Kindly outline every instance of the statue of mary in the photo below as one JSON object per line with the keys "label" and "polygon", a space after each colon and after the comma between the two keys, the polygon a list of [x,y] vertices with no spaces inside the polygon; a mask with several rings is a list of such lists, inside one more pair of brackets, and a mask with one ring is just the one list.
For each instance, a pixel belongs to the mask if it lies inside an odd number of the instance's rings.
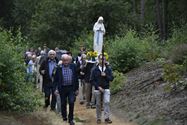
{"label": "statue of mary", "polygon": [[94,33],[94,47],[93,45],[94,51],[97,51],[99,56],[100,53],[101,55],[103,43],[103,37],[105,33],[105,28],[103,22],[104,20],[102,16],[100,16],[97,21],[94,25],[93,29]]}

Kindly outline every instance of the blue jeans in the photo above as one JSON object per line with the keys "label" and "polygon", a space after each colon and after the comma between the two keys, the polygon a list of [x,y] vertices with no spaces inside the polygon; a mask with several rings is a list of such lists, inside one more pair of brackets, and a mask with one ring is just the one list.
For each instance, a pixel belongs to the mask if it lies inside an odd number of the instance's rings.
{"label": "blue jeans", "polygon": [[[51,105],[51,109],[54,110],[55,110],[56,102],[56,97],[54,93],[56,89],[55,85],[52,83],[48,83],[50,84],[45,84],[44,86],[45,100],[45,105],[46,109],[49,105]],[[52,99],[50,104],[50,96],[52,93]]]}
{"label": "blue jeans", "polygon": [[61,110],[62,116],[64,120],[67,120],[67,101],[68,99],[69,107],[69,111],[68,120],[71,121],[74,119],[74,106],[75,98],[75,94],[73,90],[73,86],[64,86],[59,90],[61,101]]}

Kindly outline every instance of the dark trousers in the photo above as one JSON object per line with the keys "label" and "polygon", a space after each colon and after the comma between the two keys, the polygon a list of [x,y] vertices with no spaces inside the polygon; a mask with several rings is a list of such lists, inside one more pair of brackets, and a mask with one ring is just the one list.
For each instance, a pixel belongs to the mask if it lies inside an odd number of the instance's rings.
{"label": "dark trousers", "polygon": [[[54,93],[56,89],[56,88],[55,84],[51,83],[47,84],[46,83],[43,87],[45,95],[45,105],[46,109],[49,105],[51,106],[51,110],[55,110],[56,102],[56,97]],[[50,95],[52,95],[52,99],[50,104],[50,102]]]}
{"label": "dark trousers", "polygon": [[64,86],[58,91],[60,92],[61,104],[61,110],[62,116],[64,120],[67,120],[67,102],[68,100],[69,107],[69,111],[68,120],[71,121],[73,120],[74,114],[74,106],[75,98],[75,94],[73,90],[73,86]]}

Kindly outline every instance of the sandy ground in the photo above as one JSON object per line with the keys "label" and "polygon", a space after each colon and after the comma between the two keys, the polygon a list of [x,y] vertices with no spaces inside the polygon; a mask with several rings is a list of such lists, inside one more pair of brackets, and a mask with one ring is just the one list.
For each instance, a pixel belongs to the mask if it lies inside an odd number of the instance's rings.
{"label": "sandy ground", "polygon": [[[79,125],[94,125],[98,124],[96,122],[96,109],[87,109],[84,105],[80,105],[77,100],[75,108],[75,116],[79,118],[79,119],[84,121],[85,122]],[[116,116],[114,115],[116,114],[112,114],[111,119],[114,122],[110,125],[135,125],[135,124],[127,122],[123,117],[122,115],[120,118]],[[102,122],[100,125],[106,125],[105,121],[104,123],[104,119],[103,117]]]}
{"label": "sandy ground", "polygon": [[[69,125],[68,123],[63,121],[60,115],[55,113],[48,110],[46,111],[42,109],[42,110],[29,114],[18,114],[18,115],[11,113],[4,113],[0,112],[0,125]],[[80,105],[78,99],[77,100],[75,106],[75,121],[76,125],[97,125],[96,120],[96,109],[87,109],[85,105]],[[113,122],[111,125],[135,125],[135,124],[125,121],[122,115],[119,116],[121,117],[118,117],[114,114],[112,114],[111,118]],[[102,123],[99,125],[106,125],[106,123],[104,121],[104,119],[102,119]],[[117,112],[116,110],[115,112]]]}

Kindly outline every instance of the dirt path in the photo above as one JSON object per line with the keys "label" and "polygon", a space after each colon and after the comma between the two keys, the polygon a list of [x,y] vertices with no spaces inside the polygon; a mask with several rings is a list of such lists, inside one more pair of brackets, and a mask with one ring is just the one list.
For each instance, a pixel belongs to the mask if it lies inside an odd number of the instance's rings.
{"label": "dirt path", "polygon": [[[96,113],[95,109],[87,109],[84,105],[80,105],[77,100],[75,108],[75,116],[76,116],[80,119],[84,121],[84,123],[79,124],[82,125],[94,125],[98,124],[96,122]],[[110,125],[134,125],[136,124],[130,123],[128,122],[123,119],[123,115],[121,118],[117,117],[113,114],[112,117],[112,121],[114,122]],[[104,123],[104,119],[102,119],[102,124],[99,125],[107,125]]]}
{"label": "dirt path", "polygon": [[[29,114],[23,114],[5,113],[1,113],[0,111],[0,125],[69,125],[68,123],[63,121],[60,115],[57,114],[48,110],[49,111],[44,111],[42,108],[42,110]],[[97,125],[96,120],[96,109],[87,109],[85,105],[80,105],[78,100],[77,99],[75,106],[75,117],[76,125]],[[116,117],[113,113],[112,118],[113,123],[110,125],[136,125],[125,121],[122,115],[119,119],[119,117]],[[102,119],[102,123],[99,125],[107,125],[104,123],[104,119]]]}

